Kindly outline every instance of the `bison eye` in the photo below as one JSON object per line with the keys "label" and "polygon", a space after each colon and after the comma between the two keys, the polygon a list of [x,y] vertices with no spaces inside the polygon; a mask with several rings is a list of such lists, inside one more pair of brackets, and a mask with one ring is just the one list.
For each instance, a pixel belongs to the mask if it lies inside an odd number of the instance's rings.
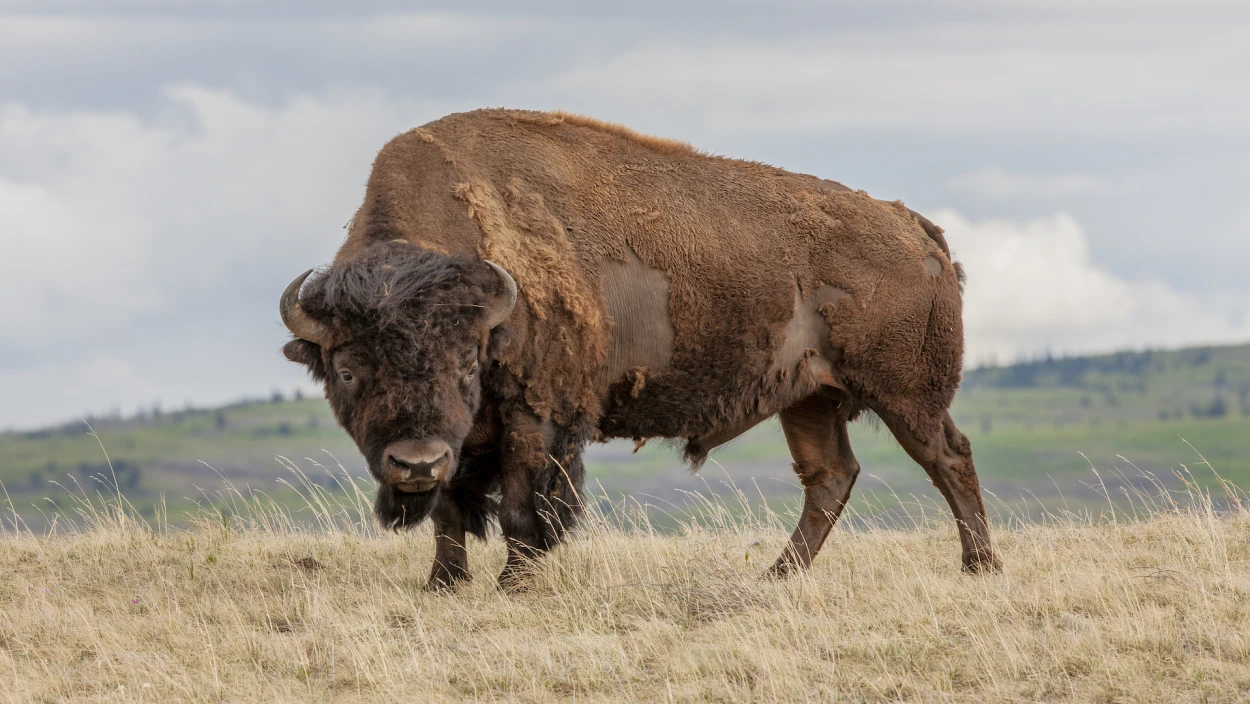
{"label": "bison eye", "polygon": [[350,383],[355,379],[349,370],[343,369],[338,372],[340,379],[345,383]]}
{"label": "bison eye", "polygon": [[466,375],[466,376],[471,377],[475,375],[478,370],[478,362],[474,361],[471,365]]}

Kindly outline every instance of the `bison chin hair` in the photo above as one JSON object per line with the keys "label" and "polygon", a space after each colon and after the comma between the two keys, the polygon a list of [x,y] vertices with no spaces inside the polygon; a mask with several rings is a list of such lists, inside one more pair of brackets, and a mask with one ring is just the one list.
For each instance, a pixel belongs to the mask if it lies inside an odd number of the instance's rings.
{"label": "bison chin hair", "polygon": [[393,530],[399,530],[416,526],[426,519],[437,501],[442,490],[438,488],[418,493],[402,492],[390,486],[380,485],[375,499],[374,514],[382,527]]}

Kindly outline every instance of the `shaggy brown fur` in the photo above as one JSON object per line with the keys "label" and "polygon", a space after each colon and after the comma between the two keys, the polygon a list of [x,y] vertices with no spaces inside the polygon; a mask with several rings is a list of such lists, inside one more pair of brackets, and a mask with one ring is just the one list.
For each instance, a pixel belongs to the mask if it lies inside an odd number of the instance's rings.
{"label": "shaggy brown fur", "polygon": [[[331,271],[370,256],[375,246],[398,238],[454,261],[494,260],[516,278],[521,298],[494,353],[499,374],[485,381],[484,396],[501,434],[489,446],[501,448],[502,526],[520,526],[526,557],[560,539],[521,514],[544,509],[509,499],[509,481],[540,501],[571,506],[557,511],[561,522],[574,518],[582,446],[591,439],[664,437],[684,440],[691,465],[698,466],[712,448],[782,410],[808,408],[821,425],[789,432],[815,450],[796,450],[796,466],[809,490],[855,462],[838,427],[869,408],[884,417],[894,432],[914,438],[919,461],[934,472],[971,472],[971,454],[946,414],[959,383],[962,362],[961,271],[951,260],[941,229],[898,202],[881,202],[841,184],[752,162],[709,156],[679,142],[644,136],[622,127],[572,114],[484,110],[451,115],[395,138],[378,153],[361,208]],[[605,386],[601,377],[609,362],[622,364],[604,283],[605,266],[640,265],[667,280],[671,349],[663,350],[664,367],[632,367]],[[965,527],[965,567],[993,563],[974,474],[970,474],[975,501],[956,513],[977,526]],[[787,325],[809,304],[828,342],[786,358]],[[804,520],[828,523],[853,481],[851,473]],[[813,424],[797,409],[790,414],[794,428]],[[821,445],[824,435],[841,437],[838,447]],[[931,450],[919,447],[935,438],[947,438]],[[526,457],[514,467],[508,456]]]}
{"label": "shaggy brown fur", "polygon": [[[962,329],[958,277],[938,228],[916,218],[900,203],[885,203],[811,176],[794,174],[761,164],[703,155],[679,143],[637,136],[632,131],[566,115],[485,109],[449,116],[391,141],[378,156],[362,210],[337,260],[353,256],[370,242],[404,236],[417,245],[493,259],[515,276],[529,311],[524,345],[510,349],[509,366],[523,376],[533,410],[565,424],[580,415],[599,416],[591,382],[606,350],[609,328],[604,316],[599,273],[604,261],[626,261],[631,250],[650,266],[672,277],[670,310],[677,335],[671,371],[649,377],[638,407],[653,418],[648,431],[686,439],[756,409],[772,414],[797,399],[766,376],[779,335],[792,314],[794,286],[805,295],[824,283],[851,293],[855,303],[828,312],[832,342],[845,354],[838,380],[868,407],[889,408],[921,432],[932,430],[957,389],[962,359]],[[609,418],[609,435],[631,435],[633,418]],[[931,254],[945,266],[941,277],[928,277],[921,262]]]}

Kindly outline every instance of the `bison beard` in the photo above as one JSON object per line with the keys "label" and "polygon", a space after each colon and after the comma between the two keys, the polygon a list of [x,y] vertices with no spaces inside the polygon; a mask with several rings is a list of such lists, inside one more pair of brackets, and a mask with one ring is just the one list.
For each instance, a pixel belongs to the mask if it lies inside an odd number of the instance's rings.
{"label": "bison beard", "polygon": [[388,529],[399,530],[414,527],[424,521],[439,502],[452,503],[459,512],[465,532],[486,541],[491,520],[497,516],[499,509],[498,497],[484,494],[481,489],[459,479],[448,488],[438,488],[426,492],[414,493],[403,492],[386,485],[379,486],[374,505],[374,514],[380,525]]}
{"label": "bison beard", "polygon": [[404,492],[391,486],[383,484],[379,485],[374,505],[374,513],[376,518],[383,527],[396,530],[407,528],[417,525],[426,519],[436,502],[440,499],[441,489],[436,488],[429,491],[417,493]]}
{"label": "bison beard", "polygon": [[[876,414],[947,499],[957,522],[966,571],[997,570],[969,443],[947,412],[960,380],[963,357],[962,270],[953,260],[941,229],[899,202],[881,202],[841,184],[752,162],[708,156],[689,147],[583,117],[507,110],[454,114],[395,138],[380,151],[348,236],[329,271],[283,297],[283,320],[297,337],[284,351],[325,383],[331,406],[375,467],[387,443],[439,439],[452,448],[457,466],[437,489],[419,494],[380,486],[374,510],[382,525],[399,530],[431,518],[437,541],[431,588],[468,578],[465,535],[483,536],[496,518],[509,551],[501,584],[517,587],[534,559],[561,541],[580,513],[584,446],[595,439],[667,437],[684,443],[684,456],[696,469],[710,451],[770,417],[778,416],[805,493],[801,519],[771,574],[784,575],[809,565],[844,507],[859,471],[845,426],[867,410]],[[360,359],[375,378],[368,394],[344,387],[336,379]],[[500,312],[501,279],[520,298]]]}

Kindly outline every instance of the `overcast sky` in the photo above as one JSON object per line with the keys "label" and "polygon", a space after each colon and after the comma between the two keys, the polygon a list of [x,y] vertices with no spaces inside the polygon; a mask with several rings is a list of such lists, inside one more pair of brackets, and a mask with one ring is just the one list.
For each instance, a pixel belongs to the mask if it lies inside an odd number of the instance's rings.
{"label": "overcast sky", "polygon": [[832,178],[885,199],[900,198],[947,229],[952,249],[968,270],[966,314],[970,364],[1023,356],[1250,340],[1250,3],[1121,1],[793,2],[555,2],[462,2],[424,9],[413,3],[252,0],[236,2],[0,1],[0,427],[28,427],[114,410],[212,404],[307,384],[299,368],[283,359],[276,297],[293,275],[331,258],[362,195],[372,157],[389,136],[455,111],[487,106],[572,110],[687,141],[708,150]]}

